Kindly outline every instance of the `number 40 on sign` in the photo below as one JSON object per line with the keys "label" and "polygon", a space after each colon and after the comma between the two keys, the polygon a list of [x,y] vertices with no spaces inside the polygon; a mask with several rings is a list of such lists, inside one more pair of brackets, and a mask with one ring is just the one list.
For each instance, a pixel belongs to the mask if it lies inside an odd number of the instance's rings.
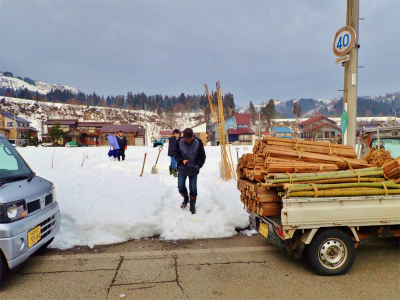
{"label": "number 40 on sign", "polygon": [[338,30],[338,31],[335,36],[333,43],[333,51],[335,55],[339,57],[349,53],[355,44],[356,40],[356,35],[355,31],[352,27],[348,26],[345,26]]}

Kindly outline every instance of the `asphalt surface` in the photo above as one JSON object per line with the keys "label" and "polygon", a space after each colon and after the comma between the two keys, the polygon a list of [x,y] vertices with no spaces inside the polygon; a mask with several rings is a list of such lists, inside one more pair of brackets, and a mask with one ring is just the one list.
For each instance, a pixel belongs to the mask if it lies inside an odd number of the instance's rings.
{"label": "asphalt surface", "polygon": [[49,250],[33,256],[19,268],[11,273],[1,288],[0,299],[188,299],[385,299],[400,299],[400,256],[399,246],[389,240],[376,241],[359,247],[356,251],[356,262],[347,274],[334,277],[324,277],[316,275],[312,270],[305,259],[296,260],[282,249],[272,246],[262,237],[258,235],[250,237],[238,235],[232,238],[176,241],[144,240],[91,249],[84,247],[77,247],[68,251]]}

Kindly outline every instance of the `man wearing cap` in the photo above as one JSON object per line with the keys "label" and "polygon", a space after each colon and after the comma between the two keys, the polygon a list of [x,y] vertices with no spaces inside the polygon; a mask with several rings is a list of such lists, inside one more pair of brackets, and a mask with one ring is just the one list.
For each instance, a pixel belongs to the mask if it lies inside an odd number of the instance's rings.
{"label": "man wearing cap", "polygon": [[171,163],[169,168],[170,174],[171,175],[175,175],[173,176],[177,177],[177,165],[176,161],[174,157],[174,153],[176,148],[177,140],[179,139],[180,135],[180,131],[177,129],[176,128],[173,132],[173,134],[170,138],[169,136],[168,154],[171,158]]}
{"label": "man wearing cap", "polygon": [[117,141],[119,146],[118,157],[118,162],[122,156],[122,161],[126,160],[125,159],[125,151],[127,148],[127,140],[125,136],[123,134],[123,130],[119,131],[117,138]]}
{"label": "man wearing cap", "polygon": [[202,141],[194,136],[193,130],[190,128],[186,128],[183,132],[183,137],[177,141],[174,157],[177,163],[178,173],[178,186],[179,192],[184,199],[183,203],[181,204],[181,208],[186,208],[189,201],[189,195],[186,186],[186,178],[189,177],[190,203],[190,212],[195,215],[196,211],[195,205],[197,198],[197,176],[201,167],[205,164],[206,157]]}

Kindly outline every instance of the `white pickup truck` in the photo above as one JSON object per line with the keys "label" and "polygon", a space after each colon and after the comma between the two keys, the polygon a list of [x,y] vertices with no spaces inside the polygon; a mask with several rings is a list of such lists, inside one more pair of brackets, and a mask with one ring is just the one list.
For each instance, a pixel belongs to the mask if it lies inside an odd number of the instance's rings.
{"label": "white pickup truck", "polygon": [[[359,245],[376,238],[389,237],[400,237],[400,194],[399,195],[313,198],[300,197],[296,198],[282,199],[282,209],[280,215],[271,217],[263,217],[251,212],[249,217],[251,225],[272,244],[285,248],[293,253],[296,258],[307,256],[310,264],[317,274],[327,276],[345,274],[351,267],[355,258],[355,250]],[[369,130],[364,136],[364,143],[363,150],[374,145],[385,143],[385,150],[392,146],[392,154],[400,152],[400,126],[380,130],[380,136],[373,130]]]}

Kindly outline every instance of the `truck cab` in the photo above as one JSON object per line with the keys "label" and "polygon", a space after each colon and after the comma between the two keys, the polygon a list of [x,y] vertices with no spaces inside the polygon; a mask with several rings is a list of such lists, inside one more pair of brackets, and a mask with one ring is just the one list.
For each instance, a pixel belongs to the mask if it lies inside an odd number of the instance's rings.
{"label": "truck cab", "polygon": [[393,158],[400,156],[400,126],[391,126],[389,127],[380,127],[374,128],[364,129],[360,132],[359,139],[360,139],[358,152],[360,157],[362,157],[368,153],[373,146],[376,146],[378,148],[382,148],[390,151]]}
{"label": "truck cab", "polygon": [[60,228],[60,222],[61,220],[59,206],[56,200],[56,193],[53,183],[36,175],[17,151],[4,136],[0,133],[0,285],[4,280],[9,270],[18,266],[28,259],[31,255],[41,248],[47,247],[53,240]]}

